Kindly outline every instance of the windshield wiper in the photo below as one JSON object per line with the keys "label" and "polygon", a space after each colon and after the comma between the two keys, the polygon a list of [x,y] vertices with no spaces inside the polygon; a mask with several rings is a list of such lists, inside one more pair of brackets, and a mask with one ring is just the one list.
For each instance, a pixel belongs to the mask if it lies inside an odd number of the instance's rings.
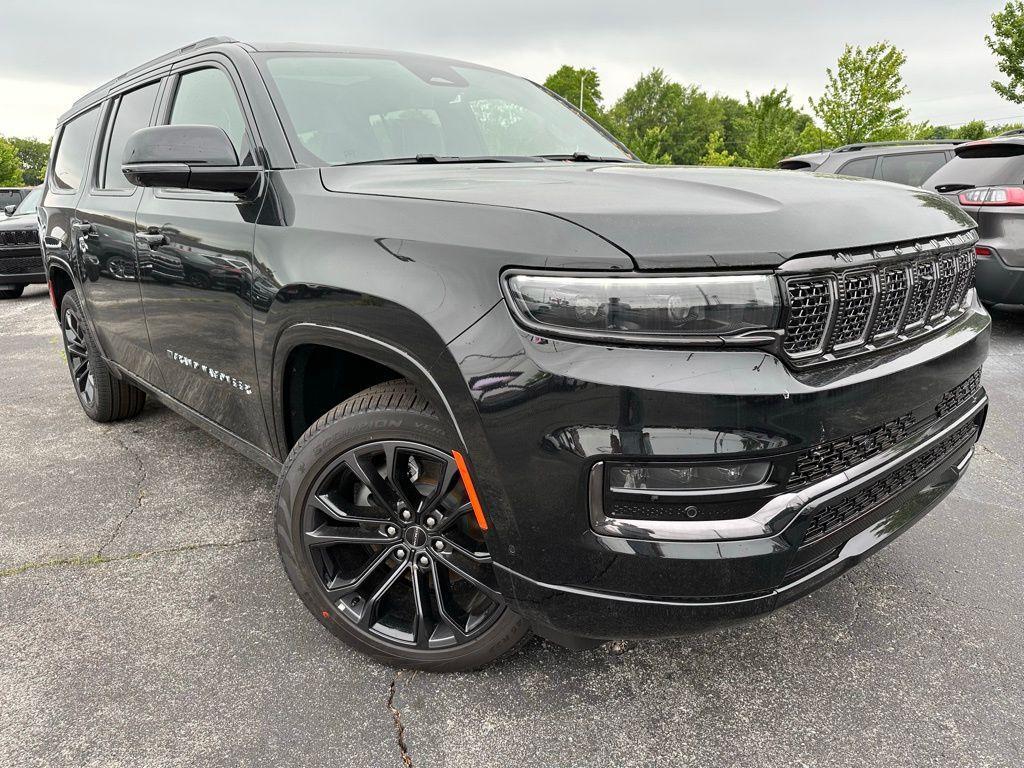
{"label": "windshield wiper", "polygon": [[595,156],[580,152],[574,152],[570,154],[550,154],[538,155],[535,156],[546,160],[557,161],[580,162],[617,163],[630,163],[635,161],[628,158],[622,158]]}
{"label": "windshield wiper", "polygon": [[975,188],[975,185],[963,183],[950,183],[948,184],[940,184],[935,187],[936,191],[942,193],[961,191]]}
{"label": "windshield wiper", "polygon": [[530,156],[444,156],[432,154],[419,154],[415,156],[390,158],[338,164],[343,166],[354,165],[369,165],[378,164],[391,165],[414,164],[457,164],[480,163],[503,163],[536,162],[537,158]]}

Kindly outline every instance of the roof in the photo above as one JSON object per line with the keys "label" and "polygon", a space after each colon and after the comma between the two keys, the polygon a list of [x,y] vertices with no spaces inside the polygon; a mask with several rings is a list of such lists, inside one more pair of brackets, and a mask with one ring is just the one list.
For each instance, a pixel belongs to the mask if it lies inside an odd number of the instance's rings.
{"label": "roof", "polygon": [[68,117],[103,99],[116,85],[164,65],[168,65],[198,50],[217,46],[234,45],[251,52],[268,53],[286,52],[305,53],[329,53],[371,56],[385,56],[399,58],[428,59],[449,65],[466,66],[494,71],[499,70],[460,60],[402,51],[339,45],[292,43],[253,43],[243,42],[227,36],[211,36],[173,50],[144,63],[107,81],[80,98],[59,118],[58,123],[62,122]]}

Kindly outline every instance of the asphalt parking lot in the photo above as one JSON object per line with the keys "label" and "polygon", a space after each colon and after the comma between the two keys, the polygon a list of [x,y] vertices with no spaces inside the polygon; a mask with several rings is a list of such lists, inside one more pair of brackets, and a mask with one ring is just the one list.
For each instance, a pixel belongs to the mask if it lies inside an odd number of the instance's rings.
{"label": "asphalt parking lot", "polygon": [[271,539],[272,477],[162,407],[150,405],[137,421],[108,426],[92,423],[79,411],[44,287],[32,287],[23,298],[0,305],[0,766],[650,766],[1019,766],[1024,760],[1024,447],[1024,311],[996,310],[992,354],[983,375],[992,403],[985,435],[968,476],[945,502],[910,532],[866,563],[809,597],[751,625],[675,640],[610,644],[589,652],[572,652],[535,640],[516,658],[481,673],[446,676],[394,672],[347,650],[308,616],[286,581]]}

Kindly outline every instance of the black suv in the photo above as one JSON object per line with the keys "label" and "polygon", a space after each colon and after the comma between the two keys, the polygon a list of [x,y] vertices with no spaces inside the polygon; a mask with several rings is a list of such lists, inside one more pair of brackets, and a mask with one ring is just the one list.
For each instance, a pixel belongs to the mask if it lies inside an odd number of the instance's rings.
{"label": "black suv", "polygon": [[1024,304],[1024,131],[1015,131],[995,138],[958,145],[953,159],[930,177],[924,184],[925,188],[939,192],[957,204],[977,221],[980,240],[977,246],[977,292],[985,304]]}
{"label": "black suv", "polygon": [[790,157],[782,160],[777,164],[779,168],[870,178],[913,186],[921,186],[926,179],[950,160],[959,140],[941,140],[936,141],[882,142],[869,142],[847,145],[834,149]]}
{"label": "black suv", "polygon": [[46,282],[41,251],[36,213],[37,206],[42,197],[42,187],[35,187],[18,204],[8,204],[0,218],[0,300],[17,298],[21,296],[26,285]]}
{"label": "black suv", "polygon": [[923,190],[785,172],[646,166],[586,117],[530,81],[484,67],[420,55],[320,47],[253,45],[212,38],[128,72],[82,99],[60,120],[41,215],[48,273],[75,389],[88,416],[101,422],[132,417],[150,394],[279,475],[276,529],[283,565],[311,613],[345,642],[390,663],[436,670],[471,669],[515,649],[534,631],[571,647],[611,638],[674,634],[769,611],[826,583],[905,530],[947,494],[969,462],[988,407],[979,372],[988,349],[990,320],[973,296],[974,222],[954,204]]}

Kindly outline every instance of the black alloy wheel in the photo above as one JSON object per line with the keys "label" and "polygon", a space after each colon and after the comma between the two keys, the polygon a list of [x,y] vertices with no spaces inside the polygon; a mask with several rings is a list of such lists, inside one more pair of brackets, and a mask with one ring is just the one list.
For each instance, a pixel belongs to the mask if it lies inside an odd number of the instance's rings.
{"label": "black alloy wheel", "polygon": [[276,511],[278,549],[285,569],[300,598],[323,625],[353,648],[394,666],[433,671],[462,671],[486,666],[521,647],[531,635],[529,622],[509,608],[501,595],[488,543],[487,521],[477,517],[451,450],[450,429],[410,382],[398,379],[370,387],[327,412],[309,427],[293,447],[279,477]]}
{"label": "black alloy wheel", "polygon": [[60,305],[60,322],[65,353],[75,392],[84,411],[93,421],[108,422],[131,418],[139,414],[145,405],[146,394],[124,378],[115,378],[94,340],[76,291],[72,290],[63,295]]}
{"label": "black alloy wheel", "polygon": [[83,405],[87,410],[93,407],[96,399],[96,380],[89,364],[89,351],[86,340],[84,325],[78,306],[66,306],[63,313],[62,326],[67,360],[76,392]]}
{"label": "black alloy wheel", "polygon": [[491,559],[453,457],[429,446],[409,441],[381,441],[364,444],[341,455],[325,468],[315,480],[305,503],[303,530],[306,554],[329,600],[355,628],[383,640],[420,649],[439,649],[467,643],[485,632],[501,610],[501,598],[493,579]]}

